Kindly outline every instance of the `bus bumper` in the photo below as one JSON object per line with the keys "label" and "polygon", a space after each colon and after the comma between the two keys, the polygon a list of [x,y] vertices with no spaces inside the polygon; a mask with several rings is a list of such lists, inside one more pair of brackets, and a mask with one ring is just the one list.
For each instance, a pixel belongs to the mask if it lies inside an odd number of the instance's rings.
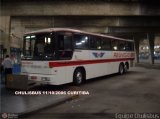
{"label": "bus bumper", "polygon": [[27,75],[15,74],[9,74],[11,75],[7,75],[6,88],[11,89],[26,90],[30,89],[31,87],[35,86],[35,82],[30,80],[28,80],[28,76]]}

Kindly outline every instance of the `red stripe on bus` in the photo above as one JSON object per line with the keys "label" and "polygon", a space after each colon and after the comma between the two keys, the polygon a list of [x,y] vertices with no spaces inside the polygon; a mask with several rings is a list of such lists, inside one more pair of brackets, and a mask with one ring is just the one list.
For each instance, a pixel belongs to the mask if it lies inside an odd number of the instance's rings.
{"label": "red stripe on bus", "polygon": [[49,67],[57,67],[70,66],[79,65],[94,64],[101,63],[114,62],[123,61],[134,60],[134,58],[121,58],[119,59],[109,59],[95,60],[85,60],[71,61],[57,62],[49,62]]}

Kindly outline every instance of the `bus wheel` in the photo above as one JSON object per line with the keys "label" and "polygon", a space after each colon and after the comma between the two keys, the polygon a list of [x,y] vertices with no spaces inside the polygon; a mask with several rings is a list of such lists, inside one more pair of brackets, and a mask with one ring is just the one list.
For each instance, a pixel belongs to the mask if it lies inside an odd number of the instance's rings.
{"label": "bus wheel", "polygon": [[125,74],[128,70],[128,67],[126,63],[124,66],[124,72]]}
{"label": "bus wheel", "polygon": [[121,76],[124,72],[124,67],[123,63],[120,63],[119,68],[119,73]]}
{"label": "bus wheel", "polygon": [[82,70],[79,68],[80,69],[76,69],[73,76],[73,82],[75,85],[79,85],[82,84],[85,76],[84,75],[83,70]]}

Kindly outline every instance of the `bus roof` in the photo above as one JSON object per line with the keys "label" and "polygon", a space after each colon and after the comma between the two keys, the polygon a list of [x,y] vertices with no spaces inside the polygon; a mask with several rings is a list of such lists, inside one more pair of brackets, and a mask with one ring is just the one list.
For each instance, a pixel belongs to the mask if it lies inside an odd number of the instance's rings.
{"label": "bus roof", "polygon": [[87,32],[79,30],[67,28],[46,28],[48,29],[43,29],[30,32],[25,33],[25,35],[32,34],[43,33],[47,33],[48,31],[48,33],[52,32],[65,31],[76,33],[80,33],[90,35],[98,36],[108,38],[119,40],[123,40],[127,41],[134,42],[133,40],[120,38],[112,36],[102,34],[94,33]]}

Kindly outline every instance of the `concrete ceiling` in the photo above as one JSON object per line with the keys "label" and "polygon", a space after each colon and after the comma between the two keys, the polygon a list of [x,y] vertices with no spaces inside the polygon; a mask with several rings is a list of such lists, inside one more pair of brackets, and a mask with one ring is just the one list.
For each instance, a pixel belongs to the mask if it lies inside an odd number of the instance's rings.
{"label": "concrete ceiling", "polygon": [[160,6],[159,2],[148,0],[60,0],[62,1],[56,0],[16,0],[13,2],[15,0],[2,0],[1,15],[7,16],[11,16],[11,24],[13,19],[19,19],[22,27],[29,28],[34,28],[57,27],[66,27],[79,29],[94,32],[104,33],[107,34],[123,37],[144,36],[147,34],[154,34],[159,35],[160,29]]}

